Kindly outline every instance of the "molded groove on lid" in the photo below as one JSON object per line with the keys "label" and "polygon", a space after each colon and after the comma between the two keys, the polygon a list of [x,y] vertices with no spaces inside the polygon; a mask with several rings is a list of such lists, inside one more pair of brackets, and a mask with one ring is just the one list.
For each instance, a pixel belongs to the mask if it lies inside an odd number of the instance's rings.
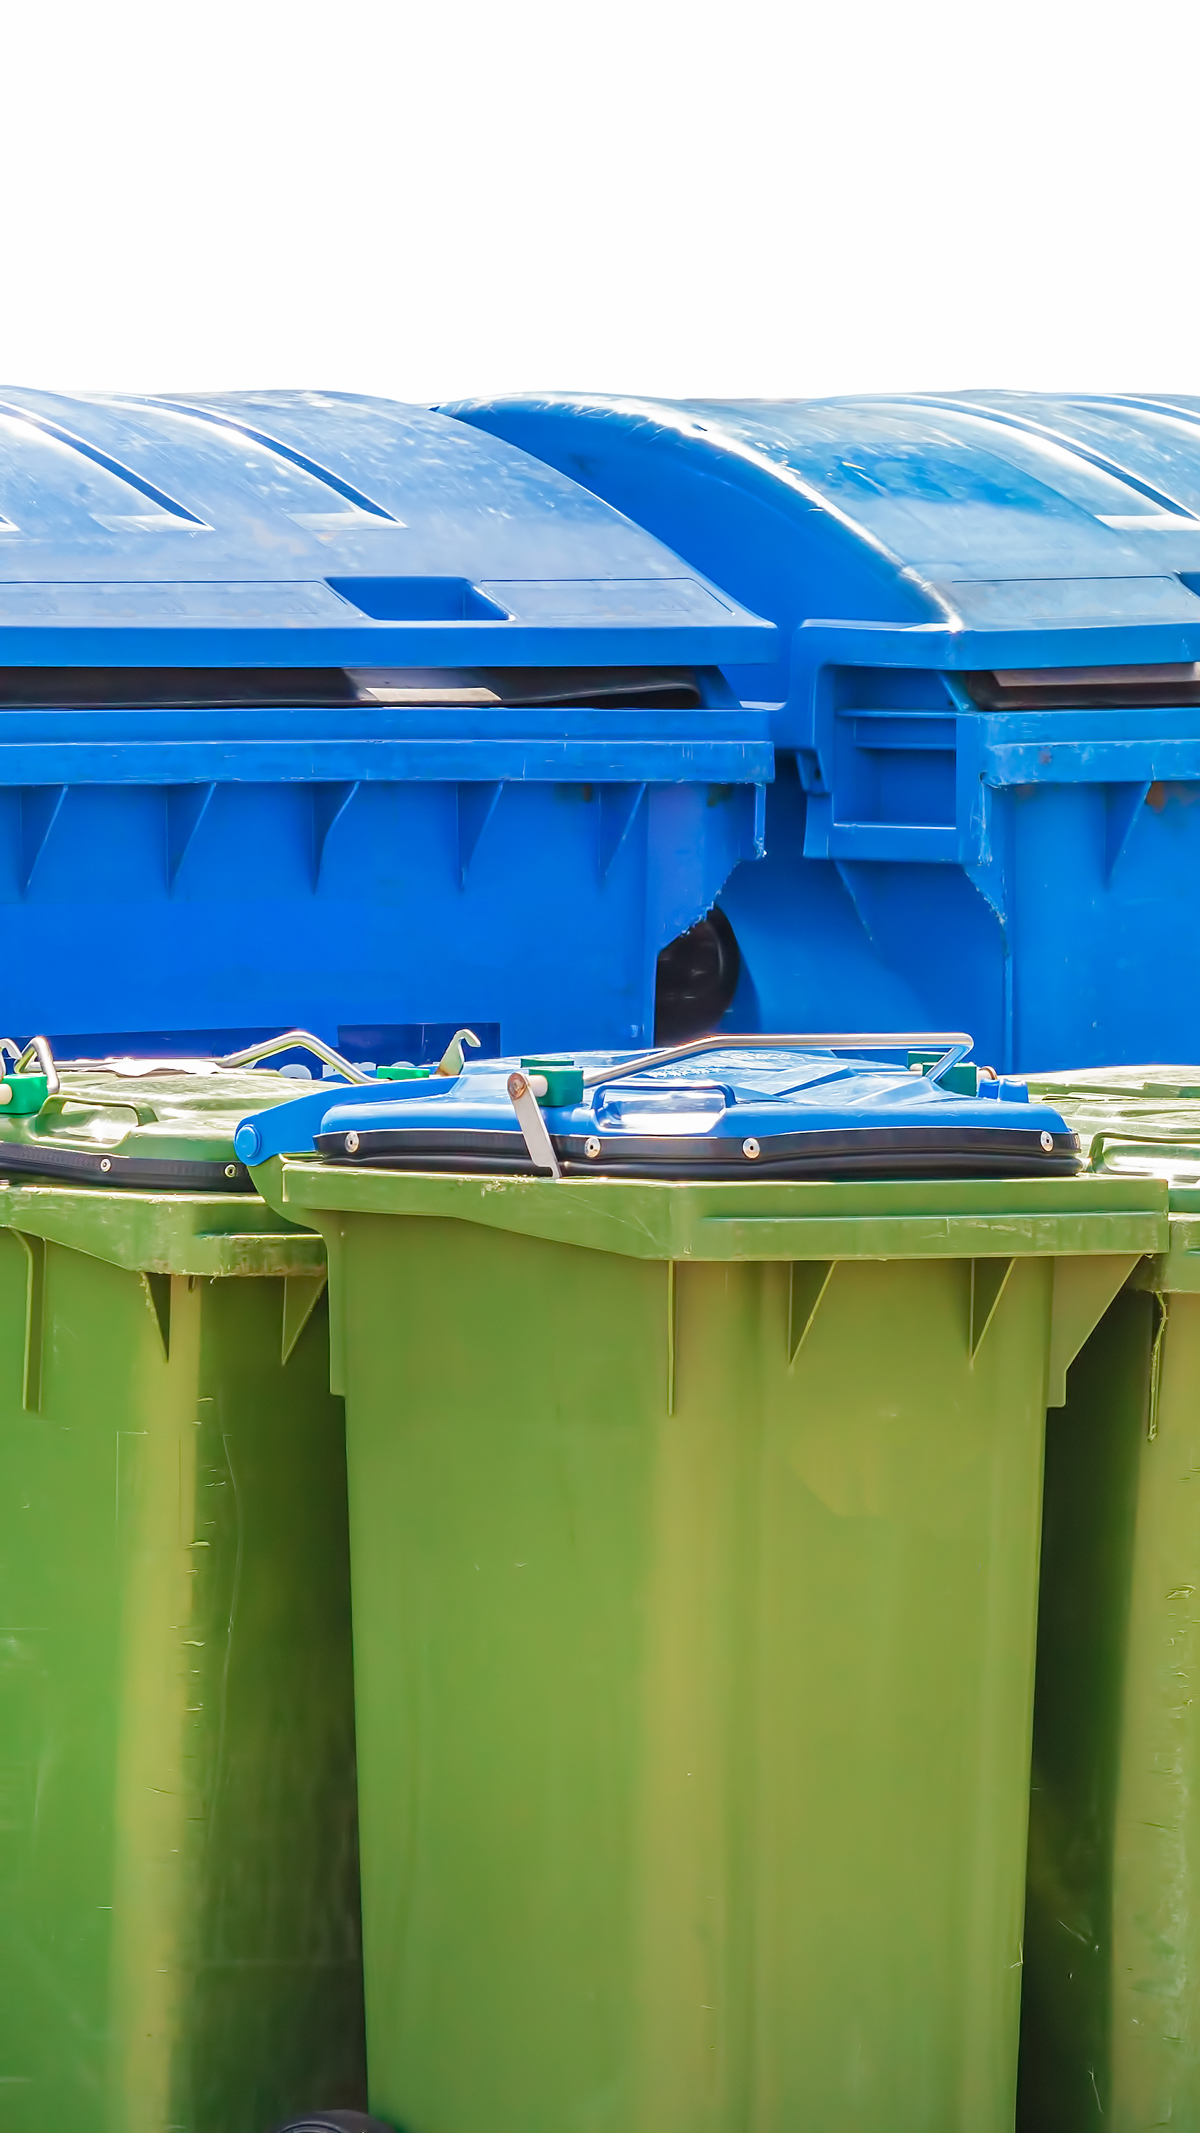
{"label": "molded groove on lid", "polygon": [[332,491],[360,512],[394,526],[403,526],[405,522],[316,460],[268,433],[235,417],[199,404],[153,396],[145,404],[156,407],[239,434],[292,465]]}
{"label": "molded groove on lid", "polygon": [[189,526],[208,531],[207,522],[105,451],[49,417],[5,400],[0,400],[0,412],[39,431],[79,454],[127,486],[155,506],[156,510]]}
{"label": "molded groove on lid", "polygon": [[1115,528],[1158,529],[1165,520],[1166,527],[1200,525],[1200,520],[1168,493],[1151,484],[1118,461],[1058,429],[1029,417],[998,409],[987,401],[973,402],[948,397],[920,395],[919,405],[961,414],[1046,442],[1082,461],[1159,507],[1157,514],[1099,514],[1102,523]]}

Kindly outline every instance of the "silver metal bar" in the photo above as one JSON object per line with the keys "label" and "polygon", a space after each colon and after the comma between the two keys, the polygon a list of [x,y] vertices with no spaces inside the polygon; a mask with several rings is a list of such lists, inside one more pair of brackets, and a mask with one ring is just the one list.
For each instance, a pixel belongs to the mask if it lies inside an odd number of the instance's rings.
{"label": "silver metal bar", "polygon": [[548,1170],[555,1179],[561,1179],[562,1173],[547,1126],[529,1079],[524,1072],[517,1070],[510,1074],[507,1081],[507,1089],[519,1122],[530,1159],[538,1170]]}
{"label": "silver metal bar", "polygon": [[228,1068],[251,1066],[288,1050],[305,1048],[317,1059],[332,1066],[350,1082],[357,1085],[371,1084],[374,1078],[349,1061],[322,1040],[303,1030],[293,1030],[217,1059],[214,1064]]}
{"label": "silver metal bar", "polygon": [[42,1034],[32,1037],[12,1069],[14,1073],[22,1071],[31,1057],[36,1057],[39,1066],[46,1076],[48,1096],[59,1093],[61,1086],[60,1080],[48,1040]]}
{"label": "silver metal bar", "polygon": [[840,1032],[834,1033],[782,1034],[715,1034],[637,1055],[621,1064],[585,1072],[584,1087],[596,1087],[657,1066],[709,1052],[774,1049],[891,1050],[944,1047],[947,1055],[962,1056],[972,1048],[973,1038],[962,1032],[915,1032],[870,1033]]}

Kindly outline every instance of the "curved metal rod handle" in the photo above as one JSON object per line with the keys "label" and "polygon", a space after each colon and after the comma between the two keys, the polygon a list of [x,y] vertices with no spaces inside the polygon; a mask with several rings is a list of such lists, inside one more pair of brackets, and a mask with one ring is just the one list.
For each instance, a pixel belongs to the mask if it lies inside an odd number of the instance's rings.
{"label": "curved metal rod handle", "polygon": [[48,1040],[43,1035],[36,1035],[31,1039],[14,1063],[12,1071],[16,1073],[23,1071],[27,1062],[35,1056],[40,1070],[46,1074],[47,1095],[57,1095],[62,1087]]}
{"label": "curved metal rod handle", "polygon": [[352,1084],[368,1085],[373,1083],[374,1078],[349,1061],[318,1037],[301,1030],[292,1030],[234,1053],[214,1059],[214,1064],[231,1069],[254,1065],[288,1050],[305,1048],[317,1059],[332,1066]]}
{"label": "curved metal rod handle", "polygon": [[1090,1139],[1088,1155],[1088,1169],[1096,1169],[1108,1145],[1122,1145],[1130,1147],[1155,1147],[1170,1148],[1183,1153],[1193,1152],[1200,1160],[1200,1135],[1192,1142],[1185,1133],[1170,1135],[1157,1135],[1150,1133],[1122,1132],[1114,1129],[1098,1131]]}
{"label": "curved metal rod handle", "polygon": [[972,1049],[973,1039],[964,1032],[923,1032],[863,1033],[843,1032],[802,1034],[715,1034],[637,1055],[620,1064],[584,1073],[584,1087],[594,1087],[660,1065],[712,1051],[782,1049],[870,1050],[931,1049],[945,1046],[945,1055],[930,1072],[934,1076],[942,1068],[964,1057]]}
{"label": "curved metal rod handle", "polygon": [[480,1041],[473,1031],[462,1027],[454,1035],[433,1072],[434,1076],[457,1077],[463,1070],[465,1063],[464,1045],[474,1049],[480,1049]]}

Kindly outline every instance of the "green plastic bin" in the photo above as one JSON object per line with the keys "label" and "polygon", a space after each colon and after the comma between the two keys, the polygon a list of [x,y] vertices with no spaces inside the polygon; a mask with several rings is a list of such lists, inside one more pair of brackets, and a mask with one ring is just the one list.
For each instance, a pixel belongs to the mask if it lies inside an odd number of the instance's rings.
{"label": "green plastic bin", "polygon": [[1014,2108],[1044,1416],[1074,1355],[1141,1254],[1165,1244],[1165,1187],[1147,1180],[711,1184],[415,1175],[274,1158],[255,1177],[283,1214],[321,1229],[330,1250],[334,1381],[347,1397],[370,2107],[399,2126],[448,2133],[834,2133],[1010,2133]]}
{"label": "green plastic bin", "polygon": [[329,1390],[324,1246],[282,1221],[251,1191],[172,1191],[130,1182],[190,1162],[224,1177],[233,1123],[249,1102],[296,1094],[283,1076],[107,1073],[63,1074],[60,1094],[34,1115],[0,1119],[0,2124],[6,2133],[261,2133],[301,2108],[365,2100],[343,1413]]}
{"label": "green plastic bin", "polygon": [[1141,1263],[1071,1367],[1066,1403],[1048,1422],[1019,2116],[1024,2133],[1200,2127],[1200,1581],[1200,1101],[1200,1068],[1090,1071],[1037,1082],[1079,1132],[1102,1176],[1154,1171],[1170,1182],[1170,1248]]}

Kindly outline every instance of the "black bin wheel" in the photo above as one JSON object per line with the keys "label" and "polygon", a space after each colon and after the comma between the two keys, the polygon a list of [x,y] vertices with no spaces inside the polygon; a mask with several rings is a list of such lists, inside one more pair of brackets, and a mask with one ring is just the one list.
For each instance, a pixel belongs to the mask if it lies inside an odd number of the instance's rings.
{"label": "black bin wheel", "polygon": [[681,1043],[716,1030],[732,1002],[739,977],[740,957],[736,938],[726,915],[716,906],[708,915],[662,950],[657,960],[655,1044]]}
{"label": "black bin wheel", "polygon": [[332,2109],[313,2111],[292,2119],[276,2129],[276,2133],[395,2133],[395,2129],[378,2118],[357,2110]]}

